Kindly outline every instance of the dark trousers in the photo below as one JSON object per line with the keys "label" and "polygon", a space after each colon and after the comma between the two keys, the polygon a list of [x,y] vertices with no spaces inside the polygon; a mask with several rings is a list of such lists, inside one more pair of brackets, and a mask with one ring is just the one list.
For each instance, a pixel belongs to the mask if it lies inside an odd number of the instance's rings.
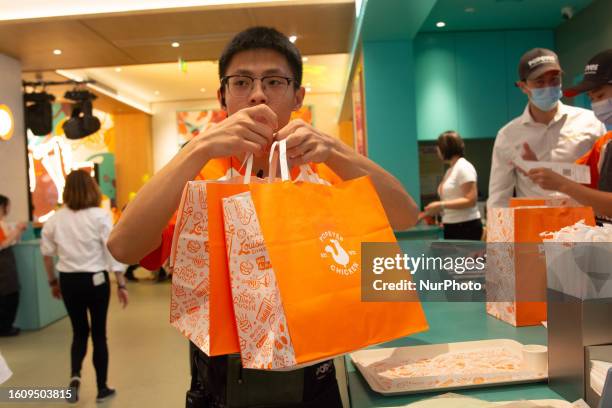
{"label": "dark trousers", "polygon": [[77,273],[60,273],[60,286],[64,302],[70,318],[73,330],[73,337],[71,349],[71,376],[80,376],[81,367],[87,350],[87,344],[90,331],[90,325],[88,319],[88,311],[91,322],[91,333],[93,344],[93,362],[96,373],[98,389],[106,388],[108,365],[108,350],[106,336],[106,324],[110,295],[110,286],[108,273],[104,272],[105,282],[97,286],[93,284],[93,273],[89,272]]}
{"label": "dark trousers", "polygon": [[19,292],[15,292],[9,294],[0,296],[0,332],[7,332],[11,330],[13,326],[15,319],[19,302]]}
{"label": "dark trousers", "polygon": [[209,357],[190,342],[190,353],[192,377],[192,389],[199,388],[205,396],[203,403],[193,408],[227,408],[242,407],[275,408],[281,407],[288,408],[342,408],[342,404],[333,361],[329,360],[312,366],[292,371],[269,371],[245,369],[241,367],[240,357],[236,355]]}
{"label": "dark trousers", "polygon": [[457,223],[444,223],[443,227],[444,231],[444,239],[469,240],[481,240],[483,231],[482,223],[480,219],[475,219],[469,221]]}

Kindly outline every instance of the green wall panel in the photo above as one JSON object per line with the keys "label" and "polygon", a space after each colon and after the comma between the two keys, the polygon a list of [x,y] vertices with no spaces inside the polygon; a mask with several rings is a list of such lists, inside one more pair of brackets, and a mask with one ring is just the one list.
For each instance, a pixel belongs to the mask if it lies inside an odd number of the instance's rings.
{"label": "green wall panel", "polygon": [[441,132],[452,129],[457,129],[458,125],[457,90],[455,56],[455,34],[448,34],[427,34],[419,35],[415,41],[415,82],[417,122],[417,129],[419,140],[435,140]]}
{"label": "green wall panel", "polygon": [[472,32],[472,33],[456,33],[456,46],[458,129],[459,133],[465,138],[486,138],[495,137],[499,128],[507,122],[505,71],[504,51],[503,49],[504,37],[502,32]]}
{"label": "green wall panel", "polygon": [[468,32],[420,33],[415,39],[415,69],[417,125],[418,139],[423,141],[436,139],[440,132],[451,129],[458,130],[465,139],[494,138],[500,128],[523,111],[527,99],[514,84],[517,79],[517,65],[521,55],[526,51],[535,47],[554,48],[554,39],[552,30],[530,30],[528,31],[490,31]]}
{"label": "green wall panel", "polygon": [[[569,83],[583,73],[584,67],[590,58],[599,52],[612,48],[612,23],[610,17],[612,13],[612,0],[595,0],[588,7],[560,26],[555,31],[555,43],[562,66],[565,72],[564,80]],[[584,104],[584,100],[579,103]]]}
{"label": "green wall panel", "polygon": [[368,154],[370,158],[397,177],[419,205],[420,195],[419,171],[414,89],[413,41],[409,40],[398,40],[396,41],[364,41],[362,46],[364,63],[365,106],[367,132]]}

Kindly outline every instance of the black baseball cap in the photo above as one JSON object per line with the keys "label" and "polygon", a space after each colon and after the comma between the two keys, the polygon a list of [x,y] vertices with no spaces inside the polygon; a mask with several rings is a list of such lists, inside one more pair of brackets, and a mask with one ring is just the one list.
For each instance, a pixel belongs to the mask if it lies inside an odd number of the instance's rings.
{"label": "black baseball cap", "polygon": [[573,97],[581,93],[590,91],[606,84],[612,84],[612,49],[608,49],[591,58],[585,67],[583,79],[579,84],[564,91],[564,95],[567,97]]}
{"label": "black baseball cap", "polygon": [[519,80],[524,81],[536,78],[549,71],[562,71],[557,54],[549,49],[539,48],[535,48],[526,52],[521,58],[518,66]]}

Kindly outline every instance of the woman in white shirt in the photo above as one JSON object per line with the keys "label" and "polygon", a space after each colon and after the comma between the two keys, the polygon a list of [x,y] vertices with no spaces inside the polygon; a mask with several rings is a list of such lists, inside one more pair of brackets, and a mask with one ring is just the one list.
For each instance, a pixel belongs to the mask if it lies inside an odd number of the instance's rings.
{"label": "woman in white shirt", "polygon": [[477,174],[473,165],[464,158],[464,142],[456,131],[448,131],[443,133],[438,137],[437,144],[438,155],[444,163],[450,166],[446,172],[443,179],[438,188],[438,193],[441,201],[435,201],[425,206],[425,215],[433,216],[442,213],[442,218],[444,233],[444,239],[475,240],[481,240],[483,230],[480,213],[477,206]]}
{"label": "woman in white shirt", "polygon": [[[95,367],[98,391],[97,401],[102,401],[114,395],[116,391],[107,387],[108,351],[106,339],[106,324],[110,295],[109,271],[115,271],[118,285],[117,292],[118,298],[123,307],[127,307],[128,295],[123,274],[126,266],[114,260],[105,246],[112,227],[111,214],[100,207],[101,193],[96,183],[88,173],[82,170],[76,170],[67,175],[63,198],[65,205],[51,218],[45,224],[42,231],[41,248],[53,296],[63,299],[70,318],[73,330],[73,337],[71,349],[71,377],[70,386],[73,391],[73,395],[68,402],[78,402],[78,393],[82,363],[85,356],[90,329],[88,321],[88,311],[91,319],[91,333],[93,344],[93,363]],[[59,274],[59,280],[54,275],[54,255],[59,258],[56,267]]]}

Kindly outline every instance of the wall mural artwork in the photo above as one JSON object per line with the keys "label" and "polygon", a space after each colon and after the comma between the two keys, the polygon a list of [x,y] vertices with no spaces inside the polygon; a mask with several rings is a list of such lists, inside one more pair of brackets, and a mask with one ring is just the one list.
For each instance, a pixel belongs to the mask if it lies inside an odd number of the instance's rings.
{"label": "wall mural artwork", "polygon": [[193,110],[189,111],[177,111],[177,118],[178,134],[179,136],[178,143],[180,147],[194,137],[206,131],[215,123],[220,122],[227,117],[227,113],[222,110]]}
{"label": "wall mural artwork", "polygon": [[53,214],[58,204],[62,204],[62,196],[66,175],[73,169],[81,168],[90,170],[94,169],[94,163],[98,164],[100,184],[102,192],[113,203],[116,198],[114,165],[114,150],[115,142],[114,123],[112,115],[94,109],[93,113],[101,122],[101,129],[92,135],[78,140],[70,140],[65,137],[62,126],[65,120],[70,117],[72,105],[68,103],[53,103],[53,123],[52,132],[45,136],[36,136],[27,130],[30,189],[32,200],[34,222],[44,222]]}

